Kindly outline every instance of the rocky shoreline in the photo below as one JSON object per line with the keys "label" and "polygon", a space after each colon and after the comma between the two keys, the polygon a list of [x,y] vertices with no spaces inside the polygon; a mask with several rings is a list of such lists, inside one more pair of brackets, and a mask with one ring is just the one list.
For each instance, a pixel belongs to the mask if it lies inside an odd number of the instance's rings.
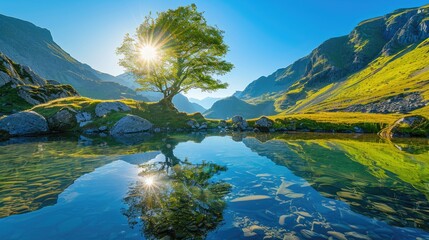
{"label": "rocky shoreline", "polygon": [[[389,139],[395,137],[429,137],[429,120],[418,115],[401,118],[392,125],[381,125],[377,127],[364,124],[345,124],[321,122],[305,119],[277,119],[273,120],[264,116],[254,120],[247,120],[241,116],[237,115],[228,120],[211,120],[202,118],[198,121],[194,119],[187,120],[183,127],[171,127],[161,126],[154,121],[152,122],[142,117],[131,114],[132,109],[125,103],[119,101],[99,102],[93,112],[87,111],[77,111],[69,107],[65,107],[46,117],[34,111],[29,110],[11,114],[0,119],[0,141],[15,137],[28,136],[53,135],[70,132],[86,135],[97,135],[103,137],[112,136],[118,139],[129,134],[144,133],[189,132],[268,132],[316,132],[339,133],[379,133],[381,137]],[[97,120],[107,124],[93,125]],[[115,113],[122,113],[119,118]]]}

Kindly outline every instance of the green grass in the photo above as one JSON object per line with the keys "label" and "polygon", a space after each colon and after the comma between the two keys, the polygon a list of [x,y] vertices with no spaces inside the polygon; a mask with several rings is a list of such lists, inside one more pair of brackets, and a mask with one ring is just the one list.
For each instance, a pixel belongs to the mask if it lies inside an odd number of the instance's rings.
{"label": "green grass", "polygon": [[328,85],[315,91],[306,92],[306,98],[299,101],[292,107],[286,111],[290,113],[297,112],[305,112],[328,111],[346,108],[353,105],[366,104],[383,100],[404,93],[419,92],[425,100],[429,100],[429,70],[427,62],[429,58],[429,39],[418,45],[414,45],[392,56],[382,56],[370,63],[368,67],[352,75],[342,82]]}
{"label": "green grass", "polygon": [[[320,112],[318,113],[296,114],[280,114],[273,116],[269,116],[268,118],[274,121],[274,128],[284,128],[288,130],[298,131],[307,130],[311,131],[342,132],[355,132],[357,127],[368,133],[377,133],[389,125],[393,123],[403,115],[396,114],[382,114],[360,113],[330,112]],[[252,127],[255,123],[256,119],[250,119],[248,124]]]}
{"label": "green grass", "polygon": [[16,111],[20,111],[28,109],[32,106],[31,105],[19,96],[16,89],[10,87],[10,83],[0,88],[0,113],[6,114],[10,114]]}
{"label": "green grass", "polygon": [[[76,111],[92,113],[93,122],[85,126],[85,128],[92,128],[102,126],[106,126],[111,127],[121,118],[128,114],[136,115],[146,119],[155,125],[155,127],[170,128],[189,128],[189,126],[185,123],[190,120],[194,120],[200,123],[207,122],[200,113],[187,114],[168,107],[160,103],[142,102],[130,99],[114,100],[98,100],[82,97],[70,97],[56,100],[43,104],[37,105],[30,110],[37,112],[47,118],[51,117],[57,112],[64,108],[70,108]],[[105,117],[100,118],[96,117],[95,112],[96,105],[102,102],[114,102],[117,101],[122,102],[131,108],[131,112],[114,112],[110,113]],[[218,121],[210,121],[209,126],[214,124]]]}

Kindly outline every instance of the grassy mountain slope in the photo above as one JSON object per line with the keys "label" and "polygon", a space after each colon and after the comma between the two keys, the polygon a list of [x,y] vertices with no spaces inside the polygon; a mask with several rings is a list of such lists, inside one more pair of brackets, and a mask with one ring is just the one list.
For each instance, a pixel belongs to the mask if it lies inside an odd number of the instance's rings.
{"label": "grassy mountain slope", "polygon": [[262,77],[248,85],[244,91],[234,95],[250,103],[260,103],[268,101],[275,101],[275,110],[281,114],[309,113],[327,111],[393,113],[415,113],[427,116],[429,112],[426,105],[429,99],[428,95],[429,69],[428,54],[429,46],[429,4],[420,8],[402,9],[397,10],[390,14],[361,22],[349,35],[334,38],[327,40],[305,57],[297,61],[286,68],[279,70],[267,77]]}
{"label": "grassy mountain slope", "polygon": [[138,95],[132,90],[116,83],[110,82],[114,77],[100,72],[93,69],[89,66],[81,63],[72,57],[54,42],[50,32],[46,29],[38,27],[31,23],[11,17],[0,15],[0,50],[16,62],[28,66],[34,71],[42,77],[46,79],[52,79],[64,84],[70,84],[82,95],[102,99],[112,99],[125,97],[143,100],[147,100]]}
{"label": "grassy mountain slope", "polygon": [[[310,54],[311,63],[305,76],[294,83],[276,103],[277,109],[289,112],[334,111],[381,112],[407,112],[424,106],[427,97],[429,64],[428,62],[429,6],[419,8],[398,10],[385,16],[368,20],[361,23],[347,36],[328,40]],[[388,105],[394,102],[399,105],[418,104],[400,109]],[[413,93],[415,94],[410,101],[403,99]],[[388,99],[396,97],[389,102]]]}
{"label": "grassy mountain slope", "polygon": [[280,69],[270,75],[266,77],[264,76],[259,78],[251,83],[241,92],[235,95],[241,99],[249,101],[260,102],[275,99],[278,95],[278,94],[282,93],[289,87],[298,79],[302,77],[305,72],[307,64],[309,63],[309,57],[304,57],[291,65],[285,68]]}

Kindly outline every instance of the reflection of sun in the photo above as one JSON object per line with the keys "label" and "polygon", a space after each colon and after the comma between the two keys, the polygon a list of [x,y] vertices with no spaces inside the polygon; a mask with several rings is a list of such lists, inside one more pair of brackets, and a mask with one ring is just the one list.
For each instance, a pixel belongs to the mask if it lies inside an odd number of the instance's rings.
{"label": "reflection of sun", "polygon": [[154,178],[151,176],[147,177],[145,177],[144,180],[144,184],[149,187],[153,186],[154,184]]}
{"label": "reflection of sun", "polygon": [[144,45],[139,49],[139,53],[141,58],[146,61],[153,61],[157,59],[158,55],[158,51],[156,47],[151,45]]}

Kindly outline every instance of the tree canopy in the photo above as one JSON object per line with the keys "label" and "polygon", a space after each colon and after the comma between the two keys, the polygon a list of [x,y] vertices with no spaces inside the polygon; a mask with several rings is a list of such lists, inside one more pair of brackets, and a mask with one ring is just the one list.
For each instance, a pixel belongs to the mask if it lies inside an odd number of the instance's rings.
{"label": "tree canopy", "polygon": [[233,65],[224,59],[229,47],[224,42],[223,31],[216,27],[208,25],[202,13],[197,11],[196,5],[192,5],[162,12],[157,14],[155,19],[152,15],[147,16],[144,21],[138,28],[134,36],[127,34],[121,46],[117,50],[117,54],[122,55],[119,64],[134,75],[141,88],[138,90],[161,92],[164,96],[164,100],[171,102],[173,96],[181,92],[186,92],[192,89],[199,89],[203,91],[213,91],[218,89],[227,88],[227,84],[215,78],[232,70]]}

